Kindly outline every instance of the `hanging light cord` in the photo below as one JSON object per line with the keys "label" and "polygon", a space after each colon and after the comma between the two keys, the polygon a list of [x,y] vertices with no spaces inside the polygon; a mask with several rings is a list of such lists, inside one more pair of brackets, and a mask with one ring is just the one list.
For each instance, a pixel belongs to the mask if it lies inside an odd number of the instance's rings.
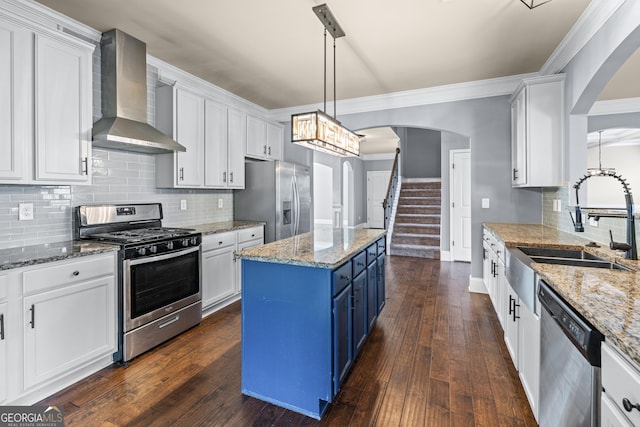
{"label": "hanging light cord", "polygon": [[324,106],[323,110],[326,114],[326,108],[327,110],[326,104],[327,82],[327,50],[326,44],[327,34],[327,30],[325,27],[324,32]]}
{"label": "hanging light cord", "polygon": [[598,143],[599,153],[599,169],[602,170],[602,166],[601,151],[601,142],[602,130],[600,130],[599,133],[599,139]]}
{"label": "hanging light cord", "polygon": [[336,101],[336,42],[334,37],[333,42],[333,69],[334,73],[333,78],[333,87],[334,91],[333,95],[334,105],[334,119],[336,119],[337,112]]}

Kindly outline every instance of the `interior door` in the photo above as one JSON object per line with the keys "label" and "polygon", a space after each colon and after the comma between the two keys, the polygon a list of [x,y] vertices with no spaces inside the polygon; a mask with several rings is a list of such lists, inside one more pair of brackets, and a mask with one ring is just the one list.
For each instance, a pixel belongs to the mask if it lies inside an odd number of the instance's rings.
{"label": "interior door", "polygon": [[451,256],[452,260],[471,262],[471,205],[470,150],[451,150],[450,155],[450,181],[451,213],[450,218],[451,230],[450,234],[451,238],[450,246]]}
{"label": "interior door", "polygon": [[384,228],[384,211],[382,204],[385,198],[391,172],[392,171],[367,171],[367,219],[368,227],[373,228]]}

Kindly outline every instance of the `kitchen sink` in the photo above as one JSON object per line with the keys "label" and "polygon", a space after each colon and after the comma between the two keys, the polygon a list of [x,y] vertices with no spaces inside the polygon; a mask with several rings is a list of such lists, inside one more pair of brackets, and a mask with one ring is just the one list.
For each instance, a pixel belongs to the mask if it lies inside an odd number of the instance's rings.
{"label": "kitchen sink", "polygon": [[582,267],[601,268],[613,270],[621,270],[630,271],[630,269],[617,263],[611,262],[605,259],[587,252],[583,250],[575,249],[547,248],[543,247],[517,247],[521,252],[528,256],[531,261],[542,263],[564,265]]}

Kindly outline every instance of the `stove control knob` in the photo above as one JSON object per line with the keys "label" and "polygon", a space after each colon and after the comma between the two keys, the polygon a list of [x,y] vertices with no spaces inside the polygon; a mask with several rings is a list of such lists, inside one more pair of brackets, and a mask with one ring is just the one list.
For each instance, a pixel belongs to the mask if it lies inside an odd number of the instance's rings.
{"label": "stove control knob", "polygon": [[153,245],[149,247],[149,251],[153,254],[157,253],[157,246]]}
{"label": "stove control knob", "polygon": [[183,239],[181,242],[182,246],[184,247],[188,247],[189,245],[189,239]]}
{"label": "stove control knob", "polygon": [[138,255],[142,256],[146,255],[146,248],[144,247],[140,247],[142,248],[138,248],[137,251]]}
{"label": "stove control knob", "polygon": [[168,250],[172,250],[174,248],[174,244],[171,240],[170,242],[167,242],[166,246]]}
{"label": "stove control knob", "polygon": [[194,246],[198,245],[197,244],[197,239],[196,237],[192,237],[190,240],[191,244]]}

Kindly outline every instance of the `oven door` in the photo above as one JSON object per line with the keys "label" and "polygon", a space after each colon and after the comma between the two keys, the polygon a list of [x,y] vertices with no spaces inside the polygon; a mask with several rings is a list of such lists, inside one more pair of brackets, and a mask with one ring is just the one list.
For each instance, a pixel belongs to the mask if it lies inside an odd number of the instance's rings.
{"label": "oven door", "polygon": [[184,250],[131,260],[124,260],[124,332],[130,331],[140,326],[201,300],[201,257],[200,246]]}

